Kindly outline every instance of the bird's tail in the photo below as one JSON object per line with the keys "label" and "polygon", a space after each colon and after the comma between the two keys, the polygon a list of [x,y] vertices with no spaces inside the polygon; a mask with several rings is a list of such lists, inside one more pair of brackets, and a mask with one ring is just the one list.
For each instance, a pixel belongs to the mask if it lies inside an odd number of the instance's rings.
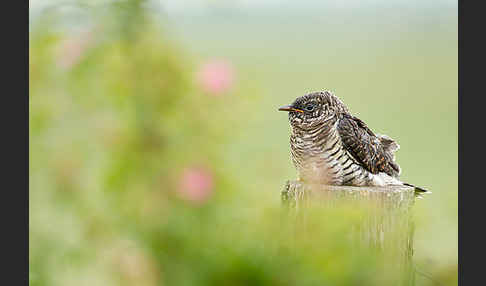
{"label": "bird's tail", "polygon": [[406,183],[403,183],[403,185],[412,187],[414,188],[416,193],[432,193],[432,192],[427,190],[420,187],[418,187],[414,185]]}

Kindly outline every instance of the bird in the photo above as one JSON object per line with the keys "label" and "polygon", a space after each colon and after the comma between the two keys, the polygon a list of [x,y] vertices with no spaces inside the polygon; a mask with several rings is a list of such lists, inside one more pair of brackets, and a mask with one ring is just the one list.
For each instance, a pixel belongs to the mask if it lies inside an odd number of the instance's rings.
{"label": "bird", "polygon": [[400,180],[401,169],[395,159],[395,153],[400,147],[398,143],[387,135],[376,134],[359,118],[351,114],[345,104],[330,90],[312,92],[297,98],[292,104],[280,107],[278,111],[287,111],[291,129],[290,140],[291,160],[298,172],[300,181],[321,183],[329,185],[346,186],[385,186],[396,185],[413,187],[416,193],[431,193],[426,189],[404,182]]}

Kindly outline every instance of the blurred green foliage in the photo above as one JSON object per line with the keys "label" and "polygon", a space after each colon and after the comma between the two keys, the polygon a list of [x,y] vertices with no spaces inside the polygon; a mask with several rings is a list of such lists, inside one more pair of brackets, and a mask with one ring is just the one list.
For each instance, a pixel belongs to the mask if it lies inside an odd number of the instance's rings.
{"label": "blurred green foliage", "polygon": [[[264,75],[276,70],[266,70],[266,60],[262,59],[262,69],[256,74],[245,73],[246,64],[238,64],[239,78],[233,87],[221,95],[210,94],[198,85],[197,74],[199,59],[177,43],[149,15],[142,1],[129,1],[125,4],[109,6],[107,12],[80,31],[58,29],[59,24],[54,16],[39,20],[30,32],[29,63],[29,154],[30,199],[29,204],[29,237],[30,285],[389,285],[398,274],[390,269],[386,259],[371,249],[357,248],[350,243],[348,226],[360,219],[360,209],[348,207],[332,210],[315,210],[308,217],[313,228],[306,231],[292,228],[279,205],[279,190],[293,172],[288,156],[286,116],[278,117],[267,113],[306,91],[299,89],[310,81],[291,76],[281,88],[273,90],[273,97],[267,96],[267,88],[257,77],[265,78],[268,86],[283,80]],[[204,170],[201,176],[211,182],[208,198],[189,200],[181,192],[185,169]],[[457,282],[457,265],[446,260],[433,269],[433,279],[451,285]],[[457,190],[455,178],[435,185],[439,188]],[[437,105],[437,110],[449,110],[450,105]],[[402,146],[415,144],[400,137]],[[280,70],[289,70],[282,61]],[[419,129],[418,136],[427,132]]]}

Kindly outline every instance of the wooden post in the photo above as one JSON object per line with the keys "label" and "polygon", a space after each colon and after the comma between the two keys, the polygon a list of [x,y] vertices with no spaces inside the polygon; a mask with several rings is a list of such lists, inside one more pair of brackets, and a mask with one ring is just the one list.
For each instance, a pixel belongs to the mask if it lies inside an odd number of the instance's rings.
{"label": "wooden post", "polygon": [[354,230],[353,236],[371,247],[375,247],[394,258],[398,265],[403,269],[404,279],[400,285],[415,285],[415,273],[412,262],[413,248],[413,234],[414,228],[411,209],[417,196],[413,187],[401,186],[373,187],[331,186],[326,185],[306,184],[299,181],[287,181],[281,194],[282,204],[297,213],[301,212],[310,204],[326,207],[334,207],[337,203],[347,200],[359,202],[369,202],[374,205],[366,214],[359,228]]}

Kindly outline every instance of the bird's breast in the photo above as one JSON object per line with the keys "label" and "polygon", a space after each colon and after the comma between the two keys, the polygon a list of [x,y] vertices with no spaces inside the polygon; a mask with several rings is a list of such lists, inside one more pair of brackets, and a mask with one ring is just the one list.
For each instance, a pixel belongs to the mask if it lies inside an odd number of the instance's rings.
{"label": "bird's breast", "polygon": [[345,149],[340,137],[334,125],[327,128],[323,128],[306,132],[293,132],[290,139],[292,160],[298,171],[300,179],[307,181],[316,181],[327,184],[336,185],[350,184],[355,185],[364,184],[364,174],[363,169]]}

